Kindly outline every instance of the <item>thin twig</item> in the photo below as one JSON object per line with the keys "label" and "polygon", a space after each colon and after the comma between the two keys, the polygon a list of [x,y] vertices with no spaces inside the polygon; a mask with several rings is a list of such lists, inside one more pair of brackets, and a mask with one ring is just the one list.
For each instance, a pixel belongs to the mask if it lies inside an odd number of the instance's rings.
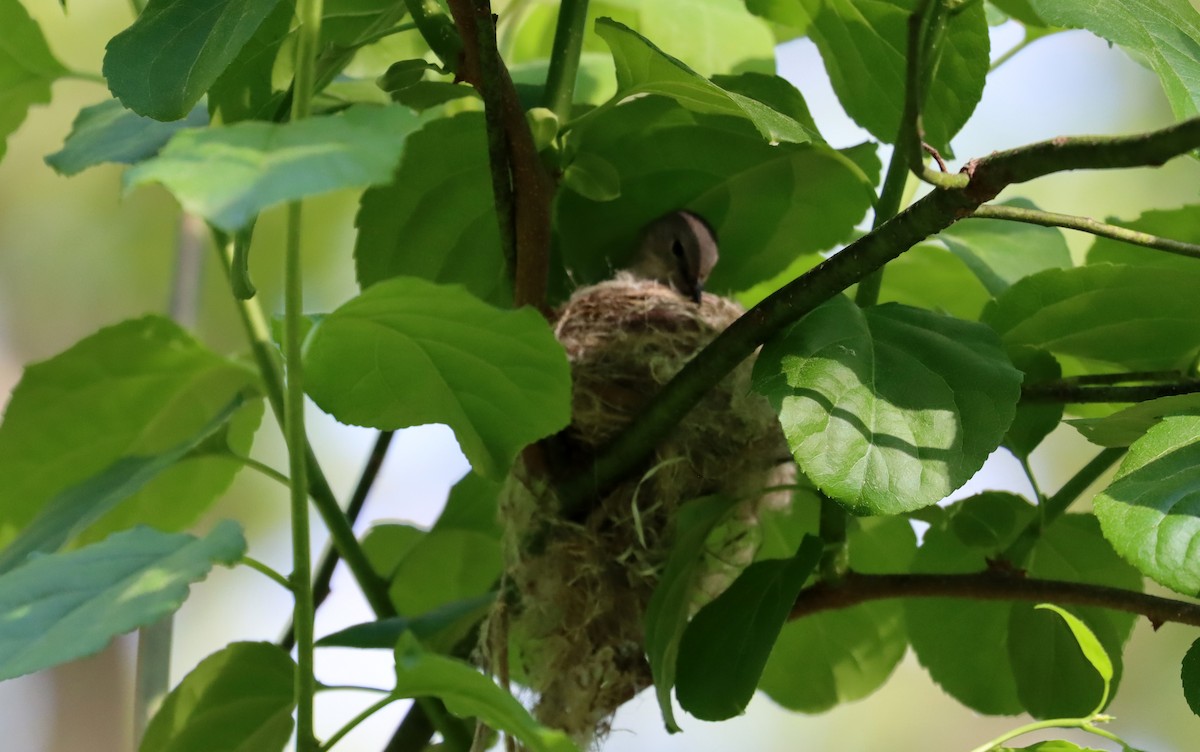
{"label": "thin twig", "polygon": [[1168,383],[1146,384],[1123,386],[1089,386],[1057,381],[1042,382],[1023,386],[1021,398],[1024,403],[1039,403],[1091,404],[1098,403],[1135,403],[1164,397],[1175,396],[1200,392],[1200,379],[1187,379]]}

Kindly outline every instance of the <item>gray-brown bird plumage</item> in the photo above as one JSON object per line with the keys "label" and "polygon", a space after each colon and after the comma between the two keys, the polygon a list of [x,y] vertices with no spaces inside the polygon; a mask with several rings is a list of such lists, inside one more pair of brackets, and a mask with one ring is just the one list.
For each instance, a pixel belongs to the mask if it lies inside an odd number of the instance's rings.
{"label": "gray-brown bird plumage", "polygon": [[637,277],[656,281],[671,287],[699,304],[708,276],[718,260],[718,247],[715,233],[704,219],[689,211],[680,210],[663,215],[649,224],[643,232],[639,249],[628,271]]}

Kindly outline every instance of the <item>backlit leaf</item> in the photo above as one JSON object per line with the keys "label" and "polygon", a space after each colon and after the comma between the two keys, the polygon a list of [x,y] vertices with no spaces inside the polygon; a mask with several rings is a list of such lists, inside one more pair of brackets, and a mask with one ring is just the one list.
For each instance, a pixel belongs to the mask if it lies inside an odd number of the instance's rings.
{"label": "backlit leaf", "polygon": [[197,106],[182,120],[163,122],[141,116],[123,107],[119,100],[113,99],[80,109],[62,149],[45,157],[45,161],[61,175],[73,175],[89,167],[108,162],[133,164],[153,156],[181,129],[199,127],[208,124],[208,118],[203,108]]}
{"label": "backlit leaf", "polygon": [[67,72],[64,66],[53,56],[37,23],[31,19],[20,0],[0,0],[0,29],[4,30],[0,50],[0,160],[6,152],[6,138],[23,123],[30,105],[50,102],[52,82]]}

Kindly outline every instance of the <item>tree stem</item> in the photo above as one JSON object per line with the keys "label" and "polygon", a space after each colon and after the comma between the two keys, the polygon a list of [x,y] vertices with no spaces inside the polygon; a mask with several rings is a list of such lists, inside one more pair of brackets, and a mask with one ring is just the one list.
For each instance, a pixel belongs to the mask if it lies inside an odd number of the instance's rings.
{"label": "tree stem", "polygon": [[578,72],[588,9],[588,0],[562,0],[548,70],[543,105],[555,113],[560,123],[566,123],[570,118],[574,89]]}

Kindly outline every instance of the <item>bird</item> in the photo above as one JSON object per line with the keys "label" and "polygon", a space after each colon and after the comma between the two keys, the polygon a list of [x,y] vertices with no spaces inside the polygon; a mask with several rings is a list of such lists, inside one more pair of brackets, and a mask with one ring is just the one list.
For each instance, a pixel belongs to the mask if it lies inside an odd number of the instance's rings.
{"label": "bird", "polygon": [[654,281],[672,288],[697,304],[701,302],[705,284],[719,257],[717,238],[714,229],[701,216],[686,210],[676,210],[663,215],[650,222],[643,230],[640,245],[633,262],[627,269],[634,277]]}

